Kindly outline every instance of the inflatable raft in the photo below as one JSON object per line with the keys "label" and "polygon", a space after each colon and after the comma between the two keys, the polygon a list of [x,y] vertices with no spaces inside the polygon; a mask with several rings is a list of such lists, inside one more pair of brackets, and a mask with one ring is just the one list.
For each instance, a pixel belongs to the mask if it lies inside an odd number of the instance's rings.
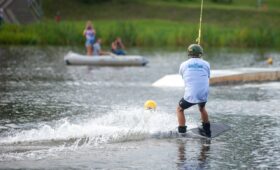
{"label": "inflatable raft", "polygon": [[111,55],[97,56],[91,56],[81,55],[73,52],[69,52],[64,58],[65,63],[68,65],[84,65],[103,66],[145,66],[148,62],[149,61],[145,58],[141,56],[132,55],[118,56],[114,55],[110,56]]}

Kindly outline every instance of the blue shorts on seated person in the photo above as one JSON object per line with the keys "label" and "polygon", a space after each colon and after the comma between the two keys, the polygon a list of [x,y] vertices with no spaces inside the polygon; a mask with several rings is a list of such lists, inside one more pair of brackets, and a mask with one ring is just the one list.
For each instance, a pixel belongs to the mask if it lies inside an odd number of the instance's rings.
{"label": "blue shorts on seated person", "polygon": [[113,53],[117,55],[126,55],[125,51],[123,50],[112,50]]}

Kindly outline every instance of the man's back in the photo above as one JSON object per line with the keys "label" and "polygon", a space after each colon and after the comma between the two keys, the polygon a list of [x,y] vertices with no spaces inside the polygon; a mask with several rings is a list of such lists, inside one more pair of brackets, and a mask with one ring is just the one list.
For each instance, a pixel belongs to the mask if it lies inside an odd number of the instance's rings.
{"label": "man's back", "polygon": [[208,97],[209,84],[210,72],[210,66],[208,62],[203,60],[200,58],[190,58],[190,59],[182,63],[180,67],[179,73],[182,77],[184,81],[185,85],[185,90],[184,99],[189,102],[192,103],[197,103],[206,102]]}

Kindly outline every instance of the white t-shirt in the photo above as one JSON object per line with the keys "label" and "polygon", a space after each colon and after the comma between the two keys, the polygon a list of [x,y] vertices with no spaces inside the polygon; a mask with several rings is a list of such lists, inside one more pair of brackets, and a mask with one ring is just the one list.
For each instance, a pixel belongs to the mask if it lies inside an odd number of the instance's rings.
{"label": "white t-shirt", "polygon": [[101,48],[100,44],[99,43],[95,43],[93,46],[93,51],[94,49],[93,55],[95,56],[99,56],[99,55]]}
{"label": "white t-shirt", "polygon": [[207,102],[209,89],[210,68],[210,64],[206,61],[200,58],[191,58],[181,64],[180,66],[179,73],[182,77],[184,81],[185,87],[184,100],[185,100],[190,103],[198,103]]}

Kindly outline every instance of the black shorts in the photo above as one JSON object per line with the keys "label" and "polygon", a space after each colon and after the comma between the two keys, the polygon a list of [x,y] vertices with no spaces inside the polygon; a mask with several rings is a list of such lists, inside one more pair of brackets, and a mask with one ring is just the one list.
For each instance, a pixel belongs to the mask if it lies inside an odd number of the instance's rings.
{"label": "black shorts", "polygon": [[206,104],[206,102],[198,103],[190,103],[184,100],[184,98],[183,98],[179,101],[179,105],[183,110],[187,109],[192,106],[198,104],[199,108],[204,108]]}

